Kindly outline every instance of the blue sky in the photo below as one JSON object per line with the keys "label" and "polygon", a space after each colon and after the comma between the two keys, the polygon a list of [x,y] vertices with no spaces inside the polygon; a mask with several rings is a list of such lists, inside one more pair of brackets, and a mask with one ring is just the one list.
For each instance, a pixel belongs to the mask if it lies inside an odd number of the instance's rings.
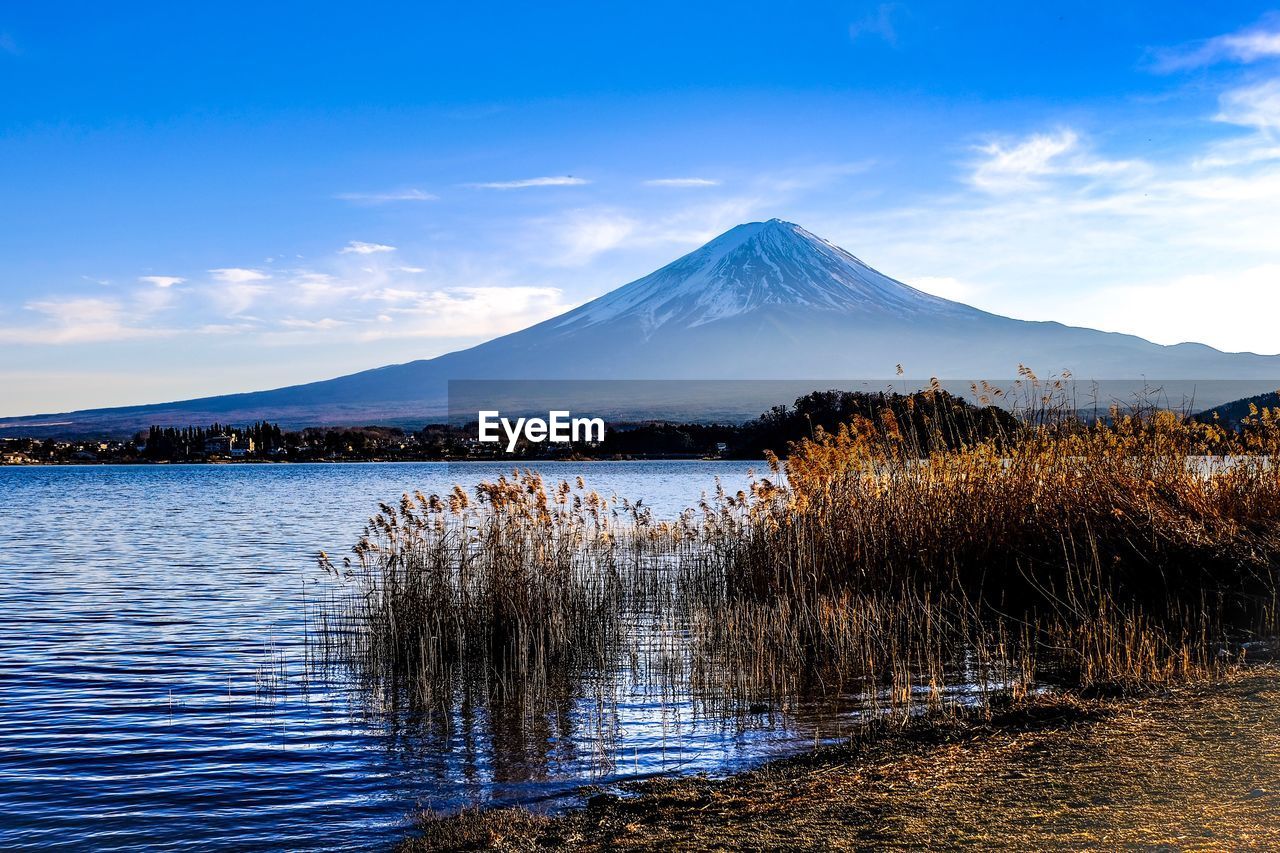
{"label": "blue sky", "polygon": [[781,216],[844,246],[886,274],[999,313],[1138,333],[1163,343],[1197,339],[1228,350],[1280,351],[1280,15],[1261,4],[985,4],[980,10],[942,3],[491,4],[439,9],[421,4],[215,4],[199,11],[172,4],[5,4],[0,20],[0,416],[274,387],[447,352],[542,319],[644,274],[740,222]]}

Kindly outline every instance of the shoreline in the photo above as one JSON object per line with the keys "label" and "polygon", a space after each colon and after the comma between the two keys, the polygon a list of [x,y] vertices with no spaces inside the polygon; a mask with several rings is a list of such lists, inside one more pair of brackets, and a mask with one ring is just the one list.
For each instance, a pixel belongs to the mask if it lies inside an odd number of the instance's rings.
{"label": "shoreline", "polygon": [[526,463],[579,464],[583,463],[674,462],[704,463],[709,462],[764,464],[768,460],[742,458],[671,456],[646,456],[642,457],[608,458],[526,458],[522,457],[482,459],[472,458],[440,459],[365,459],[261,460],[189,460],[168,462],[136,461],[88,461],[0,463],[0,468],[74,467],[101,467],[254,466],[360,464],[514,464],[524,468]]}
{"label": "shoreline", "polygon": [[550,817],[516,807],[420,817],[416,835],[400,844],[401,853],[436,850],[617,849],[841,849],[965,845],[1012,849],[1063,849],[1170,846],[1180,849],[1249,849],[1274,844],[1280,821],[1280,668],[1264,665],[1234,671],[1222,680],[1112,697],[1089,697],[1069,692],[1030,698],[984,714],[877,722],[845,745],[820,748],[723,778],[665,776],[621,786],[624,795],[584,790],[584,805]]}

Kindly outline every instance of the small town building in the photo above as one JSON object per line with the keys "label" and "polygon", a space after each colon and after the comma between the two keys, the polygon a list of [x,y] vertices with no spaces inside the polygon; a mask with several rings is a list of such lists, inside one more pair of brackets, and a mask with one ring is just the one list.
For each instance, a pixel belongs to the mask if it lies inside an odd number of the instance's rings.
{"label": "small town building", "polygon": [[245,438],[241,439],[234,435],[224,435],[208,436],[204,442],[204,452],[210,456],[242,457],[252,453],[254,449],[254,443],[252,438]]}

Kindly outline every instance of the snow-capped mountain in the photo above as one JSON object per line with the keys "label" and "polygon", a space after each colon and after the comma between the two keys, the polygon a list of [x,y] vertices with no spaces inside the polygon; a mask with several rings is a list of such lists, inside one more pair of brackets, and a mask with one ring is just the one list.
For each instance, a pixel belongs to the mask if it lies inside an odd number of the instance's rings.
{"label": "snow-capped mountain", "polygon": [[[1025,363],[1044,375],[1069,369],[1078,380],[1194,380],[1198,400],[1207,406],[1280,387],[1280,356],[1222,352],[1201,344],[1158,345],[1135,336],[1004,317],[921,292],[875,270],[856,257],[796,225],[776,220],[740,225],[659,270],[550,320],[471,348],[442,356],[287,388],[162,404],[8,419],[10,431],[43,421],[64,422],[47,433],[127,432],[151,424],[238,422],[264,418],[289,426],[346,423],[418,423],[442,413],[449,379],[746,379],[801,380],[812,388],[893,377],[901,363],[909,376],[962,380],[1009,378]],[[1257,384],[1216,395],[1208,390],[1214,380],[1256,380]],[[746,403],[745,415],[760,403],[784,402],[785,398]]]}
{"label": "snow-capped mountain", "polygon": [[699,249],[649,275],[562,316],[555,328],[571,330],[632,317],[650,331],[667,324],[690,328],[773,306],[800,306],[817,310],[927,320],[973,313],[976,309],[924,293],[875,271],[853,255],[794,224],[777,220],[739,225]]}

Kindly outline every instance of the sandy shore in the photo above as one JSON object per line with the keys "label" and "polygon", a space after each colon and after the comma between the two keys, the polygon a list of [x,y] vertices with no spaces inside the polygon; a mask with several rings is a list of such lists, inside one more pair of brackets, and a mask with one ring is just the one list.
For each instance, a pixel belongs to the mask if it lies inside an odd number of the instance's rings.
{"label": "sandy shore", "polygon": [[834,849],[976,847],[987,849],[1277,849],[1280,845],[1280,671],[1269,668],[1241,672],[1218,684],[1186,687],[1143,697],[1039,699],[982,720],[956,720],[881,727],[852,744],[778,762],[722,780],[699,778],[662,779],[635,785],[626,796],[596,795],[584,808],[551,818],[516,810],[476,812],[422,821],[421,836],[405,844],[404,850],[471,849],[523,850],[557,846],[575,849]]}

